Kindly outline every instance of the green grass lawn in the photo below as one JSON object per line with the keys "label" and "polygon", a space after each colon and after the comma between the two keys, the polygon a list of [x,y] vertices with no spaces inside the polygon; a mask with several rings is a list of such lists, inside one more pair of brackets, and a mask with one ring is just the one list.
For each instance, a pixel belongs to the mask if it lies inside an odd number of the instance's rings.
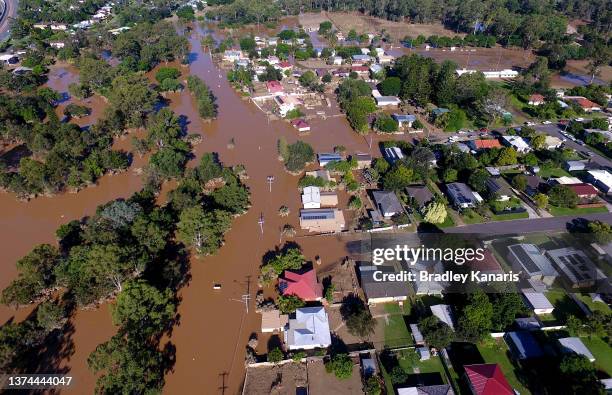
{"label": "green grass lawn", "polygon": [[590,338],[586,337],[582,337],[581,339],[585,345],[591,352],[596,359],[594,363],[599,369],[604,371],[610,376],[612,376],[612,348],[605,341],[598,337],[594,337]]}
{"label": "green grass lawn", "polygon": [[[384,330],[385,345],[389,347],[399,347],[408,345],[412,343],[412,339],[411,334],[407,327],[404,319],[403,310],[397,303],[387,303],[385,306],[385,312],[389,314],[387,318]],[[380,318],[379,319],[384,320],[384,318]]]}
{"label": "green grass lawn", "polygon": [[576,296],[592,311],[599,311],[605,313],[610,313],[611,311],[610,307],[605,303],[599,302],[594,302],[591,297],[587,294],[577,294]]}
{"label": "green grass lawn", "polygon": [[467,209],[463,211],[461,216],[464,223],[467,224],[476,224],[484,222],[484,218],[478,213],[476,211],[469,209]]}
{"label": "green grass lawn", "polygon": [[521,395],[531,394],[531,392],[522,385],[516,375],[514,366],[508,357],[508,347],[502,339],[497,339],[494,344],[488,345],[478,345],[478,349],[482,357],[486,363],[495,363],[499,364],[510,385],[521,393]]}
{"label": "green grass lawn", "polygon": [[455,226],[455,223],[453,219],[450,214],[449,212],[445,220],[442,224],[440,224],[436,225],[440,228],[445,228]]}
{"label": "green grass lawn", "polygon": [[542,178],[548,178],[552,177],[556,178],[564,176],[571,176],[567,171],[561,168],[541,168],[539,172],[536,174]]}
{"label": "green grass lawn", "polygon": [[554,216],[563,216],[580,215],[596,213],[602,213],[609,212],[605,206],[599,207],[574,208],[565,208],[553,206],[549,206],[548,211]]}
{"label": "green grass lawn", "polygon": [[515,213],[499,215],[493,214],[492,216],[492,220],[495,221],[503,221],[520,219],[524,219],[529,218],[529,214],[527,212],[523,212],[521,213]]}
{"label": "green grass lawn", "polygon": [[[582,311],[579,307],[564,291],[560,290],[552,290],[545,293],[545,295],[554,307],[554,310],[551,316],[552,319],[558,321],[556,322],[564,323],[568,315],[573,315],[578,317],[582,317],[584,315]],[[541,316],[543,321],[547,321],[543,318],[549,318],[545,316]]]}
{"label": "green grass lawn", "polygon": [[419,374],[432,373],[439,373],[442,377],[446,384],[447,380],[442,363],[439,357],[432,356],[429,360],[421,361],[417,361],[414,365],[409,356],[406,355],[409,353],[416,353],[413,349],[399,351],[397,355],[399,364],[408,374],[414,374],[414,368],[417,368],[419,370]]}

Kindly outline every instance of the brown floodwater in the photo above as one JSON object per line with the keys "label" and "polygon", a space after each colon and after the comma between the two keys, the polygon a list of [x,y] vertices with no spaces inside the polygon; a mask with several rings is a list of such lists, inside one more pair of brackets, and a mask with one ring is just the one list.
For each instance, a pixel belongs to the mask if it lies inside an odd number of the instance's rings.
{"label": "brown floodwater", "polygon": [[[255,313],[253,301],[249,306],[249,314],[245,314],[245,306],[237,300],[248,291],[253,299],[257,290],[258,269],[263,255],[281,244],[280,230],[286,222],[299,229],[297,217],[300,207],[300,197],[297,187],[298,176],[289,175],[278,160],[276,145],[279,137],[284,136],[291,142],[301,139],[312,145],[317,152],[330,152],[336,144],[345,146],[348,153],[371,151],[374,156],[379,156],[375,137],[370,151],[368,140],[352,131],[343,116],[312,121],[312,132],[301,137],[286,121],[269,121],[257,107],[240,97],[230,86],[223,71],[217,68],[199,44],[204,31],[197,27],[190,38],[192,48],[191,65],[182,69],[185,78],[188,71],[204,80],[218,99],[219,117],[210,124],[199,119],[189,90],[168,95],[170,106],[177,114],[186,116],[188,133],[202,134],[202,142],[194,147],[196,158],[190,165],[195,165],[204,152],[217,152],[224,165],[244,164],[249,177],[246,183],[250,189],[252,206],[248,213],[236,219],[225,239],[225,244],[215,256],[192,259],[192,280],[180,293],[182,301],[179,307],[180,323],[175,328],[170,339],[176,346],[176,365],[166,378],[165,393],[222,393],[237,393],[242,386],[245,348],[250,333],[259,331],[260,315]],[[136,156],[132,168],[121,174],[102,177],[97,184],[75,194],[68,193],[52,197],[40,197],[27,202],[18,201],[12,194],[0,193],[0,236],[4,248],[0,249],[0,288],[4,288],[16,275],[15,262],[39,243],[55,243],[55,229],[63,223],[93,214],[98,205],[117,198],[126,198],[142,187],[141,179],[133,170],[144,165],[147,159]],[[115,331],[106,305],[96,310],[78,311],[71,322],[75,329],[63,339],[73,346],[39,369],[41,373],[64,370],[75,377],[73,386],[66,393],[92,393],[96,377],[87,369],[86,358],[97,345],[109,339]],[[295,241],[301,245],[308,260],[320,256],[324,264],[337,262],[347,255],[342,236],[298,237]],[[70,65],[60,65],[52,69],[48,86],[65,93],[69,83],[77,80],[77,72]],[[31,309],[14,310],[0,305],[0,323],[25,318]],[[103,101],[95,98],[94,111],[90,117],[79,120],[82,125],[92,124],[102,111]],[[115,143],[116,149],[129,149],[129,138],[125,137]],[[288,218],[279,217],[278,210],[283,204],[292,210]],[[268,176],[275,176],[271,193],[266,180]],[[168,182],[163,189],[159,201],[174,184]],[[341,206],[346,207],[347,194],[341,194]],[[215,291],[211,286],[219,282],[223,289]],[[260,342],[259,352],[266,353],[266,345]],[[228,143],[233,137],[235,145],[233,149],[228,148]],[[257,221],[264,218],[263,234]]]}

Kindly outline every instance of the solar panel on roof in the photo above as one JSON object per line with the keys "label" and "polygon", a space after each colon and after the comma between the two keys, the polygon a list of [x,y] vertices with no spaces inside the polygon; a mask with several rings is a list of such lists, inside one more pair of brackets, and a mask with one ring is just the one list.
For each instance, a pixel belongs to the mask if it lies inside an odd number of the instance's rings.
{"label": "solar panel on roof", "polygon": [[512,252],[516,255],[519,261],[529,273],[539,272],[540,270],[539,268],[531,258],[525,251],[522,247],[518,246],[512,246],[508,248],[510,248]]}

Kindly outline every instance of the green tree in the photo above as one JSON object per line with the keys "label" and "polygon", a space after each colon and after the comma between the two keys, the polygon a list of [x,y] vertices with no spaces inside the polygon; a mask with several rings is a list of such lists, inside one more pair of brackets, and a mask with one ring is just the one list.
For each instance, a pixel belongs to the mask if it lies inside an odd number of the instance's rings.
{"label": "green tree", "polygon": [[594,237],[597,243],[601,245],[605,245],[612,242],[612,228],[610,224],[600,221],[596,220],[594,221],[589,221],[587,228],[589,233],[593,234]]}
{"label": "green tree", "polygon": [[491,297],[491,302],[494,307],[491,319],[493,329],[502,331],[514,323],[514,320],[519,316],[528,314],[528,310],[519,294],[511,292],[506,293],[492,294]]}
{"label": "green tree", "polygon": [[540,150],[544,148],[545,148],[546,136],[541,134],[538,134],[531,139],[531,143],[532,147],[536,150]]}
{"label": "green tree", "polygon": [[440,350],[448,346],[454,340],[454,333],[448,325],[438,320],[438,318],[434,316],[430,316],[421,320],[418,325],[428,345],[437,349]]}
{"label": "green tree", "polygon": [[57,329],[61,329],[67,320],[66,315],[65,307],[59,303],[50,301],[46,301],[39,305],[36,311],[36,322],[38,326],[44,329],[45,334]]}
{"label": "green tree", "polygon": [[278,274],[282,273],[285,270],[296,270],[300,269],[305,262],[305,258],[301,252],[298,248],[290,248],[285,251],[279,253],[269,261],[267,265],[271,266],[275,271]]}
{"label": "green tree", "polygon": [[468,304],[463,308],[461,316],[459,319],[459,329],[462,337],[472,342],[476,342],[482,340],[486,334],[492,329],[493,306],[485,292],[480,291],[473,293],[468,296]]}
{"label": "green tree", "polygon": [[325,363],[326,371],[329,373],[334,373],[335,376],[340,379],[347,379],[352,376],[353,368],[353,363],[348,354],[336,354],[331,357],[329,361]]}
{"label": "green tree", "polygon": [[154,334],[159,334],[165,330],[175,315],[175,304],[173,300],[172,292],[169,288],[161,291],[147,283],[145,280],[135,280],[127,283],[124,289],[118,296],[115,304],[110,306],[113,322],[114,324],[131,333],[140,335],[146,338]]}
{"label": "green tree", "polygon": [[471,173],[468,179],[468,184],[475,190],[480,193],[486,192],[487,188],[486,183],[489,178],[487,171],[481,168]]}
{"label": "green tree", "polygon": [[162,83],[164,80],[169,79],[176,79],[180,77],[181,73],[177,68],[171,67],[160,67],[156,73],[155,75],[155,79],[156,79],[158,83]]}
{"label": "green tree", "polygon": [[424,210],[425,214],[424,217],[424,221],[430,223],[435,224],[439,224],[443,223],[446,219],[448,212],[447,214],[446,206],[441,202],[432,202],[427,205]]}
{"label": "green tree", "polygon": [[537,193],[533,198],[534,202],[535,202],[537,207],[540,208],[545,209],[548,205],[549,199],[547,195],[541,193]]}
{"label": "green tree", "polygon": [[394,366],[390,373],[392,383],[396,385],[401,385],[405,383],[408,379],[408,375],[406,371],[399,365],[395,365],[397,366]]}
{"label": "green tree", "polygon": [[284,358],[284,354],[280,348],[276,347],[268,352],[267,356],[267,360],[268,362],[277,363],[281,362]]}
{"label": "green tree", "polygon": [[177,237],[187,245],[196,249],[197,253],[206,255],[214,253],[223,244],[223,235],[229,229],[231,222],[231,216],[228,212],[220,210],[206,211],[200,206],[187,208],[180,213],[177,228]]}
{"label": "green tree", "polygon": [[398,131],[398,122],[389,115],[388,114],[382,113],[377,117],[374,125],[377,130],[384,133],[390,133]]}
{"label": "green tree", "polygon": [[402,84],[400,78],[396,77],[388,77],[379,84],[379,89],[382,95],[389,96],[399,96]]}
{"label": "green tree", "polygon": [[305,301],[297,296],[293,295],[280,295],[277,302],[280,311],[284,314],[289,314],[295,312],[297,308],[301,308],[305,305]]}
{"label": "green tree", "polygon": [[402,164],[397,164],[389,171],[384,175],[383,180],[383,186],[385,190],[392,190],[396,191],[401,190],[411,184],[414,180],[414,171],[406,166]]}
{"label": "green tree", "polygon": [[571,189],[565,185],[559,184],[552,187],[549,191],[548,196],[550,204],[559,207],[575,208],[578,203],[579,199],[576,193]]}
{"label": "green tree", "polygon": [[560,387],[569,393],[578,394],[582,393],[587,394],[605,394],[602,383],[598,380],[597,370],[591,362],[583,355],[571,354],[563,357],[559,366],[560,376]]}
{"label": "green tree", "polygon": [[525,190],[527,186],[527,179],[525,175],[521,174],[516,174],[512,179],[512,186],[516,189],[520,191],[525,191]]}
{"label": "green tree", "polygon": [[144,125],[144,118],[145,114],[151,111],[157,101],[157,94],[149,88],[149,83],[144,75],[131,74],[121,75],[114,79],[112,83],[112,87],[108,96],[109,101],[113,108],[124,114],[127,121],[127,125],[131,127],[136,127]]}
{"label": "green tree", "polygon": [[504,147],[500,149],[499,154],[496,160],[496,165],[499,166],[513,165],[517,163],[517,154],[516,150],[512,147]]}
{"label": "green tree", "polygon": [[[285,166],[289,172],[293,172],[302,171],[306,165],[308,163],[314,160],[314,151],[310,145],[302,141],[298,141],[294,143],[287,146],[286,154],[287,156],[286,158],[282,157],[285,161]],[[279,149],[284,148],[279,145]],[[285,152],[281,152],[281,156],[282,154]]]}

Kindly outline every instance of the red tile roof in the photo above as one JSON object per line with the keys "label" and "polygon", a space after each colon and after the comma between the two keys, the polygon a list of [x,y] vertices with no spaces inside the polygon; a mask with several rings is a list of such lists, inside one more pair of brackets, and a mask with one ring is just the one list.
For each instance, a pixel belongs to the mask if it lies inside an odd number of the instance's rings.
{"label": "red tile roof", "polygon": [[474,146],[478,149],[480,149],[501,148],[501,145],[499,141],[495,139],[477,139],[479,140],[474,140]]}
{"label": "red tile roof", "polygon": [[514,395],[513,389],[509,384],[498,364],[477,364],[463,366],[476,395]]}
{"label": "red tile roof", "polygon": [[352,71],[357,72],[368,72],[369,70],[370,69],[366,66],[353,66],[351,67]]}
{"label": "red tile roof", "polygon": [[305,120],[301,119],[295,119],[291,121],[291,125],[296,128],[298,129],[305,128],[309,128],[310,126]]}
{"label": "red tile roof", "polygon": [[598,190],[592,185],[587,183],[583,183],[579,184],[571,184],[567,186],[574,191],[579,197],[586,196],[596,195],[598,194]]}
{"label": "red tile roof", "polygon": [[315,270],[311,270],[301,274],[289,271],[285,271],[283,277],[279,279],[279,288],[283,295],[295,295],[306,301],[312,301],[322,299],[322,285],[317,282]]}
{"label": "red tile roof", "polygon": [[584,98],[578,98],[580,99],[576,99],[575,102],[584,109],[597,108],[601,107],[600,106],[592,101],[588,99]]}
{"label": "red tile roof", "polygon": [[282,68],[290,68],[292,67],[291,63],[290,63],[287,61],[283,61],[279,63],[279,67]]}
{"label": "red tile roof", "polygon": [[282,84],[278,81],[268,81],[267,80],[266,85],[268,92],[272,93],[276,93],[284,91],[283,90]]}
{"label": "red tile roof", "polygon": [[484,272],[504,272],[500,264],[493,254],[490,250],[484,250],[482,260],[475,259],[465,262],[472,270],[478,270]]}
{"label": "red tile roof", "polygon": [[539,94],[532,94],[529,99],[529,101],[534,102],[543,102],[545,98],[544,97],[543,95]]}

